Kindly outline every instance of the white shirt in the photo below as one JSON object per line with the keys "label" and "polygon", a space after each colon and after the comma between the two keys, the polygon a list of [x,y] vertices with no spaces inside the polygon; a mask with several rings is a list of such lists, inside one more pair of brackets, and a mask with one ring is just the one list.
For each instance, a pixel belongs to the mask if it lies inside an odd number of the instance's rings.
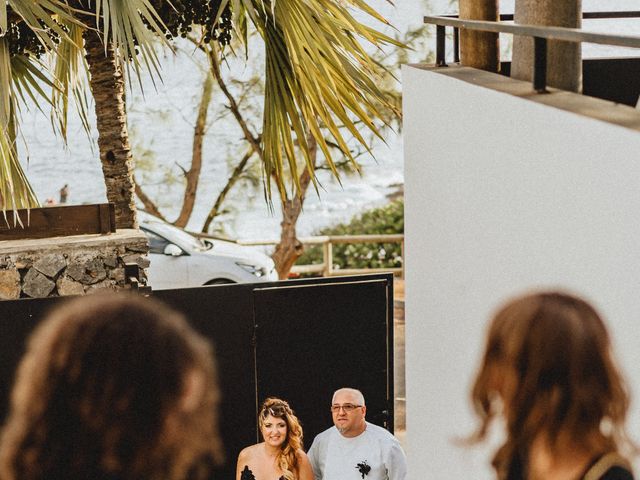
{"label": "white shirt", "polygon": [[407,475],[406,457],[397,439],[385,429],[367,422],[365,431],[361,434],[352,438],[342,436],[335,426],[317,435],[308,453],[316,480],[405,480]]}

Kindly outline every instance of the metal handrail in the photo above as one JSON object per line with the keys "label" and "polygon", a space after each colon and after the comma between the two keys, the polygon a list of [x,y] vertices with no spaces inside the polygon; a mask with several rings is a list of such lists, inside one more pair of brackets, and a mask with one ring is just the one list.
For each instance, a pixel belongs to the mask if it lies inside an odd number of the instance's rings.
{"label": "metal handrail", "polygon": [[[534,69],[533,82],[534,90],[540,93],[546,92],[546,74],[547,40],[558,40],[579,43],[583,42],[633,48],[640,48],[640,36],[616,35],[584,31],[580,29],[560,27],[518,24],[507,24],[499,22],[461,19],[450,16],[424,16],[424,23],[436,25],[437,33],[436,66],[446,66],[445,51],[445,27],[450,26],[456,29],[462,28],[497,33],[506,33],[534,37]],[[640,16],[640,12],[593,12],[590,17],[582,16],[586,18],[632,18]],[[454,51],[457,51],[457,34],[454,39],[455,44]],[[604,16],[608,13],[613,16]],[[460,59],[456,56],[456,62]]]}
{"label": "metal handrail", "polygon": [[593,32],[587,32],[580,29],[570,28],[520,24],[506,24],[498,22],[458,19],[435,16],[424,16],[425,23],[434,24],[440,26],[447,26],[499,33],[508,33],[518,35],[536,37],[551,40],[557,40],[568,41],[577,43],[584,42],[634,48],[640,48],[640,36],[615,35]]}
{"label": "metal handrail", "polygon": [[[640,17],[640,11],[600,11],[596,12],[582,12],[582,19],[600,19],[623,18],[636,18]],[[499,17],[500,21],[514,21],[514,14],[509,13],[507,14],[500,14]],[[449,14],[445,15],[440,15],[441,17],[454,18],[459,18],[459,14]]]}

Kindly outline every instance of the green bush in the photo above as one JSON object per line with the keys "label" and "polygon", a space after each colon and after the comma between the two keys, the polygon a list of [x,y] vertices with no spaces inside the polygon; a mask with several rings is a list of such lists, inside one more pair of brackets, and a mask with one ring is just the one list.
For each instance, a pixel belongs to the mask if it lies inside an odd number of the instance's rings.
{"label": "green bush", "polygon": [[[366,268],[390,268],[402,266],[401,243],[355,243],[353,244],[333,244],[333,269]],[[348,223],[325,228],[315,233],[315,235],[351,235],[374,234],[397,234],[404,233],[404,205],[403,200],[395,200],[385,206],[373,209],[355,217]],[[322,246],[307,247],[305,252],[297,261],[298,265],[322,263]]]}

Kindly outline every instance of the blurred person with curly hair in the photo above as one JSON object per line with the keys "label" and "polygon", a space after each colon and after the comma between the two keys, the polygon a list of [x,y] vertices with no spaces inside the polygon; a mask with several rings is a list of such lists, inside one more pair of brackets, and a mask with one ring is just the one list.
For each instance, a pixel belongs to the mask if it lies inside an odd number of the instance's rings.
{"label": "blurred person with curly hair", "polygon": [[629,403],[629,392],[613,357],[610,337],[604,322],[594,308],[582,299],[566,293],[552,291],[525,295],[512,300],[497,312],[490,324],[483,359],[472,390],[472,399],[479,422],[478,430],[471,438],[472,443],[486,440],[496,419],[505,426],[506,439],[493,458],[493,466],[499,480],[632,480],[633,476],[629,462],[623,454],[635,454],[635,447],[626,435],[625,424]]}
{"label": "blurred person with curly hair", "polygon": [[258,417],[258,424],[264,441],[258,444],[247,447],[241,451],[238,457],[237,466],[236,480],[313,480],[313,474],[309,460],[302,448],[303,430],[297,418],[287,402],[277,398],[267,398],[262,404]]}
{"label": "blurred person with curly hair", "polygon": [[0,448],[0,480],[173,480],[208,478],[211,467],[221,461],[221,446],[217,425],[218,390],[213,357],[209,343],[189,326],[183,316],[155,300],[123,294],[97,294],[61,303],[39,326],[29,340],[27,350],[18,368],[7,422],[2,433]]}

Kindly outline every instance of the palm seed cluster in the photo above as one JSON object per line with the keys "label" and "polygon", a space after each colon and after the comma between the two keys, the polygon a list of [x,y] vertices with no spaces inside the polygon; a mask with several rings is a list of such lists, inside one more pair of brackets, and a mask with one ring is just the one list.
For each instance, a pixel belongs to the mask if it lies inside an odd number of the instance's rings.
{"label": "palm seed cluster", "polygon": [[[195,25],[202,26],[204,30],[204,42],[217,41],[223,45],[229,44],[231,36],[231,12],[228,7],[224,9],[217,23],[214,23],[222,0],[174,0],[170,2],[166,0],[154,0],[152,3],[166,27],[165,37],[170,40],[179,37],[186,37],[192,30]],[[9,19],[8,28],[4,37],[8,42],[10,55],[27,55],[39,58],[48,51],[48,47],[34,34],[34,29],[29,26],[19,17],[11,14],[9,6]],[[45,25],[40,24],[40,29],[46,33],[56,46],[60,41],[59,34]],[[72,6],[82,9],[84,1],[78,1]],[[65,25],[59,25],[62,30],[67,31]],[[148,21],[143,18],[144,23],[150,28]],[[82,19],[86,21],[94,15]]]}

